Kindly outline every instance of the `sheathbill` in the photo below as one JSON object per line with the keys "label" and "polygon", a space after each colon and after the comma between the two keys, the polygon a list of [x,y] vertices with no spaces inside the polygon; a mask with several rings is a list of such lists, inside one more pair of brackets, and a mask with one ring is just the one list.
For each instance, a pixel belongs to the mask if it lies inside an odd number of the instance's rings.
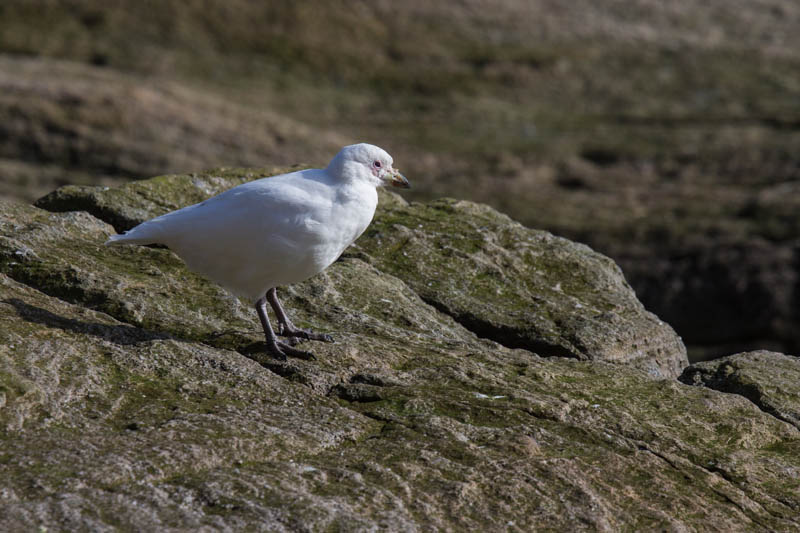
{"label": "sheathbill", "polygon": [[[377,187],[388,185],[409,189],[409,182],[393,165],[393,158],[380,147],[362,143],[344,147],[324,169],[310,169],[261,179],[240,185],[202,202],[163,215],[145,222],[120,235],[112,236],[105,244],[163,244],[183,259],[189,268],[207,277],[235,294],[254,303],[266,337],[267,350],[274,357],[285,360],[287,356],[314,358],[312,353],[292,347],[300,339],[333,342],[330,335],[299,329],[291,321],[278,300],[277,287],[301,282],[322,271],[334,262],[365,230],[372,221],[378,201]],[[272,306],[278,322],[277,334],[288,338],[289,343],[278,340],[267,315],[266,302]]]}

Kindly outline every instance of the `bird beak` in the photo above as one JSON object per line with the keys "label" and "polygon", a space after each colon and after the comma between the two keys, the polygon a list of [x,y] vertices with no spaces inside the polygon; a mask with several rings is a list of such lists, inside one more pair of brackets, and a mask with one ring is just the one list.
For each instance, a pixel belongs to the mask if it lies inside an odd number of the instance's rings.
{"label": "bird beak", "polygon": [[407,189],[411,187],[409,181],[398,170],[394,169],[390,169],[384,178],[385,181],[390,185],[394,187],[403,188]]}

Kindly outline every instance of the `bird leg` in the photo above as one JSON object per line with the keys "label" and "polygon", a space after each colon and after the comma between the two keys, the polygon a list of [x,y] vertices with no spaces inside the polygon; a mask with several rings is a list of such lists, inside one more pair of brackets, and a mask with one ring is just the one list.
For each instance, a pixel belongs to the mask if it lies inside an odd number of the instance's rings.
{"label": "bird leg", "polygon": [[266,344],[267,350],[271,355],[277,359],[285,361],[288,356],[292,356],[311,360],[316,359],[312,353],[294,348],[288,344],[278,341],[267,316],[266,303],[266,296],[261,298],[256,302],[255,307],[263,328],[266,338]]}
{"label": "bird leg", "polygon": [[305,330],[295,327],[283,309],[277,297],[277,293],[276,288],[272,288],[267,291],[266,296],[274,311],[278,320],[278,334],[293,339],[299,338],[302,339],[329,342],[335,342],[331,335],[323,333],[317,333],[309,330]]}

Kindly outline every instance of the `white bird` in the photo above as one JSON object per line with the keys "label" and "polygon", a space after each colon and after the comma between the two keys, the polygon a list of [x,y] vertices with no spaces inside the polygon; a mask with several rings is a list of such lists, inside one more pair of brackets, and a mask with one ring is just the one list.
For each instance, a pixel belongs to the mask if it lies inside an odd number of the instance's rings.
{"label": "white bird", "polygon": [[305,280],[327,268],[363,233],[373,219],[378,200],[376,188],[385,185],[410,188],[408,180],[393,167],[393,158],[380,147],[362,143],[344,147],[324,169],[310,169],[257,180],[237,186],[207,200],[163,215],[143,223],[120,235],[113,236],[104,244],[164,244],[182,258],[189,268],[209,278],[238,296],[248,299],[254,303],[265,333],[267,349],[274,357],[285,360],[287,355],[312,359],[314,354],[293,348],[290,344],[278,341],[267,316],[266,302],[270,302],[278,321],[278,334],[289,338],[292,345],[299,339],[333,341],[330,335],[303,330],[294,326],[278,301],[276,288]]}

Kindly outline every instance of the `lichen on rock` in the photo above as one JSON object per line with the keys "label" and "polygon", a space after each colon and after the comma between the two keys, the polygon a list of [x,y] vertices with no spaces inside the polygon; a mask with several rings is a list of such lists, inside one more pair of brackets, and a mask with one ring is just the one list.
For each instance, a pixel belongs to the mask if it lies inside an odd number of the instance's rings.
{"label": "lichen on rock", "polygon": [[[656,376],[675,377],[688,364],[684,346],[672,329],[643,308],[614,262],[584,246],[543,232],[526,228],[489,207],[464,201],[446,200],[408,206],[399,196],[384,192],[374,222],[348,254],[366,253],[366,260],[385,273],[399,277],[424,300],[479,335],[513,348],[524,348],[548,357],[552,355],[635,364]],[[221,169],[201,175],[160,177],[129,184],[116,189],[76,187],[64,187],[36,202],[39,207],[60,211],[82,208],[123,230],[159,214],[201,200],[231,186],[279,171],[262,169]]]}
{"label": "lichen on rock", "polygon": [[109,190],[67,188],[37,203],[41,208],[9,203],[0,208],[0,530],[161,529],[375,530],[648,530],[657,529],[792,530],[800,527],[800,435],[784,393],[769,388],[769,365],[758,366],[761,357],[793,369],[794,359],[777,355],[742,356],[730,363],[759,387],[762,403],[734,388],[722,393],[707,376],[720,371],[688,368],[692,387],[673,379],[685,365],[685,351],[674,331],[643,309],[614,263],[588,248],[520,225],[487,207],[453,200],[410,205],[394,195],[384,195],[374,224],[352,249],[322,274],[281,292],[296,323],[334,333],[337,343],[313,345],[319,360],[274,361],[263,354],[259,327],[251,308],[190,271],[168,249],[148,247],[105,248],[101,245],[111,232],[266,173],[258,169],[158,178]]}
{"label": "lichen on rock", "polygon": [[744,396],[757,405],[763,410],[795,426],[800,430],[800,360],[796,357],[763,350],[741,353],[718,359],[694,364],[684,370],[679,379],[686,384],[703,386],[724,392]]}

